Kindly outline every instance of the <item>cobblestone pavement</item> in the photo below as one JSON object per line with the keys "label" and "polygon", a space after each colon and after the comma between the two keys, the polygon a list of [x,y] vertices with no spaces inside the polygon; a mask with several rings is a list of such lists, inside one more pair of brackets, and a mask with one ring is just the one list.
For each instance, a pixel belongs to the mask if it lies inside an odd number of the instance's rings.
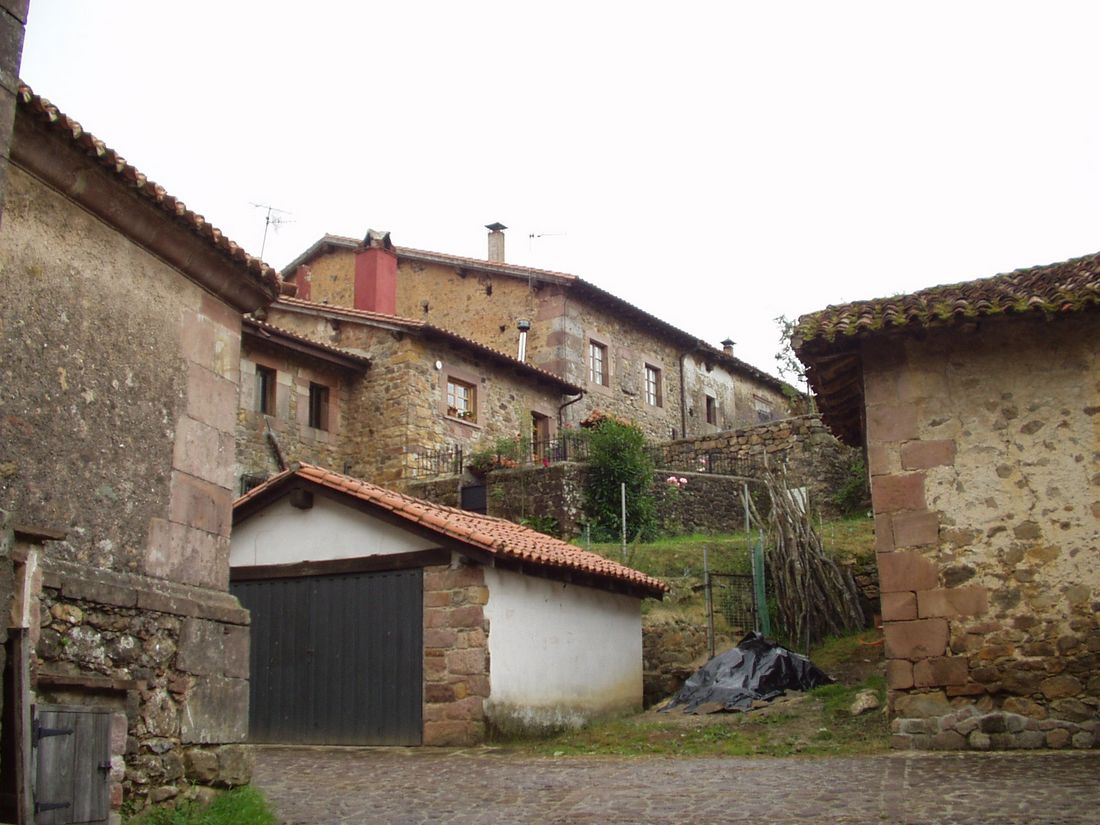
{"label": "cobblestone pavement", "polygon": [[983,754],[893,754],[875,757],[831,758],[544,758],[520,756],[492,749],[303,748],[257,747],[254,783],[265,792],[282,820],[293,825],[345,823],[673,823],[696,825],[702,823],[861,823],[1022,825],[1036,823],[1100,825],[1100,752],[1047,752]]}

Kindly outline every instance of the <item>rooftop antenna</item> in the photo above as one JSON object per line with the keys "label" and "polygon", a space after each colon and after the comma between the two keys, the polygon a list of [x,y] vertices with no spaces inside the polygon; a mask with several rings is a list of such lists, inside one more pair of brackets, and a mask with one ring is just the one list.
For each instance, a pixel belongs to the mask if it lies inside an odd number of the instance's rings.
{"label": "rooftop antenna", "polygon": [[269,228],[274,228],[276,232],[282,224],[293,221],[288,217],[291,213],[285,210],[278,209],[270,205],[251,202],[252,206],[266,210],[265,219],[265,225],[259,258],[262,261],[266,244],[266,240]]}
{"label": "rooftop antenna", "polygon": [[568,234],[563,232],[560,233],[529,233],[529,252],[533,252],[533,240],[545,237],[560,237]]}

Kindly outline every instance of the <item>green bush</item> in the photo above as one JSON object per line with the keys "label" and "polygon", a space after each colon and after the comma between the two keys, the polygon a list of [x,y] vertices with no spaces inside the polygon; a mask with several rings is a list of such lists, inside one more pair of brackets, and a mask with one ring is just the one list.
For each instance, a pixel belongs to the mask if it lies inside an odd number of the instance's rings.
{"label": "green bush", "polygon": [[609,418],[605,418],[587,431],[589,443],[589,466],[584,493],[586,513],[592,529],[592,539],[611,541],[621,536],[621,484],[626,484],[626,518],[629,537],[648,541],[657,534],[656,505],[652,490],[654,467],[647,449],[644,435],[638,427]]}
{"label": "green bush", "polygon": [[866,468],[862,457],[851,460],[844,481],[840,487],[833,496],[833,502],[840,512],[846,515],[853,515],[867,509],[870,499],[870,494],[868,489]]}

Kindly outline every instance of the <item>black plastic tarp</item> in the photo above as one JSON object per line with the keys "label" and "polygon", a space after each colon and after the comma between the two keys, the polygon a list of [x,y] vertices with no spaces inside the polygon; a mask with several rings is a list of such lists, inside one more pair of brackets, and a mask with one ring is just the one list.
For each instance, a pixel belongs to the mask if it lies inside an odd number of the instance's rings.
{"label": "black plastic tarp", "polygon": [[689,678],[664,709],[669,710],[682,706],[683,712],[691,713],[704,704],[711,710],[748,710],[755,700],[768,701],[781,695],[787,690],[805,690],[835,681],[818,668],[806,657],[791,651],[757,633],[749,633],[736,647],[717,655]]}

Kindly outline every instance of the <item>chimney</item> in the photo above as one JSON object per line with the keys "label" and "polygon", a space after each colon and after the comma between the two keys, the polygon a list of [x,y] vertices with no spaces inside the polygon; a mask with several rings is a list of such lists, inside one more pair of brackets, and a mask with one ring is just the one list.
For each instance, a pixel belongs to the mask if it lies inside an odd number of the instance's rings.
{"label": "chimney", "polygon": [[527,333],[531,326],[530,320],[525,319],[520,319],[517,323],[517,327],[519,331],[519,343],[517,360],[525,363],[526,357],[526,345]]}
{"label": "chimney", "polygon": [[307,301],[311,300],[311,282],[312,276],[310,267],[306,265],[300,265],[296,270],[293,277],[297,290],[296,297]]}
{"label": "chimney", "polygon": [[354,286],[354,308],[391,315],[396,314],[396,289],[397,257],[391,241],[389,232],[370,230],[355,253]]}
{"label": "chimney", "polygon": [[485,226],[490,230],[488,237],[488,261],[496,263],[505,263],[505,240],[503,230],[508,228],[501,223],[497,222]]}
{"label": "chimney", "polygon": [[728,338],[720,342],[723,348],[723,352],[728,355],[732,357],[734,353],[734,348],[735,342]]}

